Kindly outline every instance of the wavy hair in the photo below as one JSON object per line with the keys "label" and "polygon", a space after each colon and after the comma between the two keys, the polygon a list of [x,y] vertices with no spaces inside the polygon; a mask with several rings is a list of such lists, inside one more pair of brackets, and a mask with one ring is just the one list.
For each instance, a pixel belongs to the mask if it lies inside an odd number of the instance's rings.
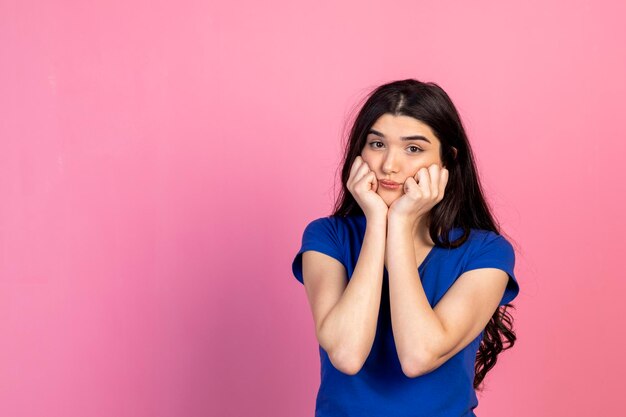
{"label": "wavy hair", "polygon": [[[489,230],[501,235],[500,228],[491,213],[484,196],[477,172],[473,155],[467,136],[459,115],[452,101],[445,91],[435,83],[407,79],[391,82],[377,87],[367,95],[350,129],[344,146],[341,177],[342,188],[335,202],[332,216],[364,215],[362,210],[346,186],[352,164],[365,145],[367,133],[378,118],[385,114],[410,116],[428,125],[441,143],[440,156],[444,166],[449,170],[449,177],[444,198],[429,211],[429,235],[436,245],[446,248],[456,248],[466,241],[472,229]],[[485,328],[476,358],[475,367],[474,389],[483,390],[481,384],[487,373],[496,363],[498,354],[514,345],[516,338],[513,328],[513,320],[507,308],[516,308],[510,303],[498,307]],[[457,240],[449,241],[449,230],[459,227],[464,232]]]}

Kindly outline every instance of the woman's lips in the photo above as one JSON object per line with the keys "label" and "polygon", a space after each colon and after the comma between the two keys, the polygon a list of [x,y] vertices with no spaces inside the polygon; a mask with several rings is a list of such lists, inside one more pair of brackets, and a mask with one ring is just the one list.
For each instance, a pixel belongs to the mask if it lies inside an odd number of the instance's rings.
{"label": "woman's lips", "polygon": [[379,180],[379,183],[382,187],[393,190],[398,189],[400,186],[400,184],[392,181]]}

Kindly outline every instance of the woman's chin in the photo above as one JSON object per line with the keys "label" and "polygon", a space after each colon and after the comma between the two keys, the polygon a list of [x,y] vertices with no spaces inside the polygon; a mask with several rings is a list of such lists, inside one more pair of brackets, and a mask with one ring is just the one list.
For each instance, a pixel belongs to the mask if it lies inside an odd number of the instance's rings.
{"label": "woman's chin", "polygon": [[381,197],[388,207],[396,200],[401,197],[401,194],[392,195],[394,194],[387,192],[382,192],[384,193],[378,193]]}

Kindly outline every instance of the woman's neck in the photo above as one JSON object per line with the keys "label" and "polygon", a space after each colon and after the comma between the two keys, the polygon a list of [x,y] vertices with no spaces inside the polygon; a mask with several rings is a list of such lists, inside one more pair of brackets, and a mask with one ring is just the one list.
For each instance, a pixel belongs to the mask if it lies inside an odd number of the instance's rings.
{"label": "woman's neck", "polygon": [[430,236],[429,229],[430,220],[427,216],[423,216],[416,224],[413,229],[414,243],[416,249],[425,249],[432,248],[435,244]]}

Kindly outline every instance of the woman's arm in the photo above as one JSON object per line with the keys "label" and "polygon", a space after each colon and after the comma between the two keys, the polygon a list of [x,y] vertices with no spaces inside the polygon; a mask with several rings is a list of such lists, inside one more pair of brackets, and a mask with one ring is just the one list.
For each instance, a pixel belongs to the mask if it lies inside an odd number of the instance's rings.
{"label": "woman's arm", "polygon": [[388,227],[387,268],[389,275],[389,286],[390,308],[393,333],[396,347],[403,371],[408,376],[416,376],[417,370],[421,368],[421,364],[428,361],[435,346],[439,344],[444,330],[440,321],[430,305],[423,288],[416,263],[412,231],[412,227],[401,220],[391,218]]}
{"label": "woman's arm", "polygon": [[386,218],[380,217],[368,221],[363,242],[355,269],[343,294],[340,299],[330,311],[320,325],[318,336],[321,346],[325,348],[334,366],[343,372],[352,375],[359,372],[370,352],[375,336],[380,305],[387,227]]}
{"label": "woman's arm", "polygon": [[398,220],[389,219],[388,243],[386,256],[389,279],[390,306],[393,334],[403,371],[409,377],[415,377],[431,372],[469,344],[485,327],[497,308],[506,288],[508,276],[503,270],[492,268],[484,268],[468,271],[461,275],[433,309],[426,297],[416,265],[411,227]]}

